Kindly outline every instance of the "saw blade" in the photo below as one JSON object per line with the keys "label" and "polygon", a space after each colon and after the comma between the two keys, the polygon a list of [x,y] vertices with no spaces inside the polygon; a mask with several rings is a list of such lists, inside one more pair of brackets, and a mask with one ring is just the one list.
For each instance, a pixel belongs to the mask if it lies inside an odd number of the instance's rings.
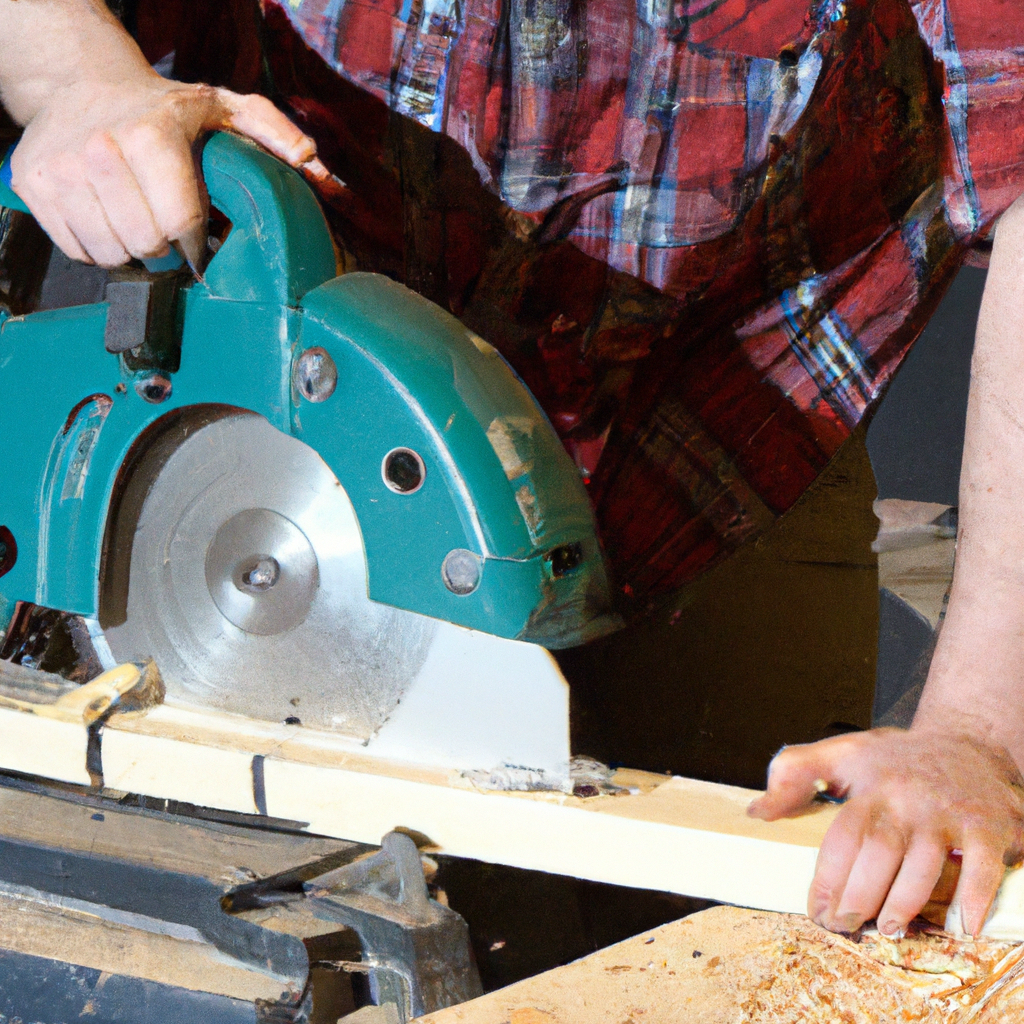
{"label": "saw blade", "polygon": [[145,499],[132,542],[126,622],[105,631],[111,650],[120,662],[154,658],[163,675],[168,701],[279,722],[289,720],[366,740],[382,725],[425,660],[438,626],[432,619],[371,601],[367,595],[367,567],[357,519],[344,489],[314,450],[255,415],[243,413],[214,421],[186,437],[165,462]]}

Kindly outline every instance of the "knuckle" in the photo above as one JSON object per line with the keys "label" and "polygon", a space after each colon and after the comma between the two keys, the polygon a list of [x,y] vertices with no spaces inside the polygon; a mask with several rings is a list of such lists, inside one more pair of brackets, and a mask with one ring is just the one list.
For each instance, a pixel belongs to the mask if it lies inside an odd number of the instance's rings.
{"label": "knuckle", "polygon": [[202,214],[197,211],[191,212],[181,211],[172,216],[165,217],[160,226],[166,239],[178,239],[199,228],[205,222]]}
{"label": "knuckle", "polygon": [[155,227],[148,230],[139,230],[133,237],[124,240],[127,248],[133,257],[142,259],[157,256],[166,250],[167,240]]}
{"label": "knuckle", "polygon": [[794,748],[790,747],[783,747],[774,756],[770,762],[768,772],[770,779],[778,777],[785,773],[792,763],[794,759]]}
{"label": "knuckle", "polygon": [[201,82],[168,90],[161,98],[160,109],[165,120],[169,119],[172,123],[178,123],[191,116],[197,106],[202,107],[217,103],[219,89]]}
{"label": "knuckle", "polygon": [[38,171],[40,180],[48,180],[56,189],[64,191],[67,187],[80,181],[83,177],[82,163],[77,154],[63,151],[49,158]]}
{"label": "knuckle", "polygon": [[118,147],[112,135],[106,131],[99,131],[91,133],[84,145],[83,155],[90,165],[102,168],[108,166],[118,155]]}
{"label": "knuckle", "polygon": [[117,248],[110,246],[104,246],[102,247],[96,247],[90,254],[98,265],[108,269],[112,269],[120,266],[126,263],[130,258],[129,253],[122,248]]}
{"label": "knuckle", "polygon": [[126,144],[136,151],[143,153],[151,152],[155,148],[164,147],[167,143],[167,136],[165,131],[158,125],[147,119],[134,122],[123,131]]}
{"label": "knuckle", "polygon": [[819,871],[814,877],[809,888],[808,899],[809,906],[814,907],[827,906],[837,901],[842,894],[842,885],[836,883],[831,877],[823,876]]}
{"label": "knuckle", "polygon": [[198,99],[204,101],[215,101],[229,91],[204,83],[195,83],[187,89],[176,90],[171,94],[178,102],[189,102]]}
{"label": "knuckle", "polygon": [[263,118],[279,113],[277,109],[269,99],[259,94],[246,94],[234,96],[234,103],[251,116]]}

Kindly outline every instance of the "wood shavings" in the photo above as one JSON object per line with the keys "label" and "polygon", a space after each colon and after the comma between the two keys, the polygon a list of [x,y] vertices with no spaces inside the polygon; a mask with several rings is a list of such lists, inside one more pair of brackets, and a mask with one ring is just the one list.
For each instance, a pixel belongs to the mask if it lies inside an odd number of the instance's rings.
{"label": "wood shavings", "polygon": [[962,941],[933,926],[918,921],[898,943],[870,929],[853,938],[829,933],[801,915],[783,915],[720,905],[642,934],[575,962],[424,1018],[422,1024],[511,1024],[517,1013],[545,1012],[553,1024],[715,1024],[1016,1024],[1024,1019],[1024,945],[988,939]]}
{"label": "wood shavings", "polygon": [[920,1022],[927,1024],[969,1024],[1007,1019],[1003,1004],[1010,995],[1021,999],[1020,1008],[1024,1012],[1024,948],[1004,942],[959,940],[931,926],[912,927],[906,938],[896,942],[872,930],[861,935],[858,941],[824,931],[806,919],[784,916],[786,935],[756,951],[776,964],[774,970],[755,985],[741,1005],[743,1022],[782,1024],[873,1024],[892,1021]]}

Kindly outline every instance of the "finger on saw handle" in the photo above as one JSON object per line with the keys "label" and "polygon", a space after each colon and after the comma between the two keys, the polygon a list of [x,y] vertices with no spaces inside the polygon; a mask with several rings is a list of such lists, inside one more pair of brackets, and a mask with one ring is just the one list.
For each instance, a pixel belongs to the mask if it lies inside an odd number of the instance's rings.
{"label": "finger on saw handle", "polygon": [[909,924],[921,911],[929,901],[938,884],[948,858],[945,844],[939,836],[915,835],[911,840],[899,871],[877,916],[879,930],[885,935],[902,939]]}
{"label": "finger on saw handle", "polygon": [[224,89],[197,84],[170,93],[175,131],[157,131],[154,126],[144,125],[132,131],[122,149],[152,210],[156,224],[168,240],[178,240],[193,266],[197,264],[206,244],[206,223],[205,192],[200,183],[190,144],[205,130],[230,129],[250,137],[293,166],[315,163],[316,144],[264,97],[239,95]]}
{"label": "finger on saw handle", "polygon": [[796,813],[807,807],[824,788],[838,789],[835,768],[840,756],[848,747],[847,737],[835,737],[818,743],[786,747],[776,755],[769,767],[766,793],[751,803],[747,810],[750,816],[770,821]]}
{"label": "finger on saw handle", "polygon": [[276,156],[294,167],[309,163],[317,154],[316,144],[269,100],[261,95],[240,95],[219,87],[215,90],[216,103],[204,128],[226,128],[245,135],[262,145]]}
{"label": "finger on saw handle", "polygon": [[111,226],[99,199],[87,181],[81,181],[58,197],[58,209],[68,227],[86,252],[92,262],[104,267],[112,268],[127,262],[129,255]]}
{"label": "finger on saw handle", "polygon": [[839,902],[845,890],[850,873],[857,859],[869,828],[871,807],[868,802],[855,799],[844,805],[826,833],[818,854],[814,876],[808,894],[808,916],[825,927],[831,928]]}
{"label": "finger on saw handle", "polygon": [[906,845],[902,837],[892,828],[876,828],[865,837],[850,871],[846,883],[831,921],[826,921],[826,926],[835,931],[848,932],[856,931],[867,921],[877,916],[903,863]]}
{"label": "finger on saw handle", "polygon": [[117,143],[108,135],[100,135],[89,141],[85,156],[89,179],[111,227],[122,245],[133,257],[141,259],[166,255],[168,251],[167,238],[157,225],[152,212],[134,174],[129,167]]}
{"label": "finger on saw handle", "polygon": [[199,84],[176,90],[170,96],[176,107],[176,119],[190,138],[195,138],[203,131],[228,130],[247,136],[260,144],[280,159],[295,167],[310,163],[316,157],[316,143],[297,126],[268,99],[259,95],[242,95],[223,88]]}
{"label": "finger on saw handle", "polygon": [[120,142],[120,148],[146,202],[162,239],[179,242],[193,264],[198,262],[206,246],[208,213],[205,204],[205,189],[198,178],[189,134],[179,131],[163,132],[148,123],[134,127]]}
{"label": "finger on saw handle", "polygon": [[1002,844],[998,843],[991,834],[973,834],[964,843],[960,878],[951,908],[958,908],[962,933],[976,937],[980,933],[1005,873],[1005,867]]}
{"label": "finger on saw handle", "polygon": [[69,258],[88,264],[94,263],[68,224],[59,207],[58,194],[43,172],[42,168],[36,167],[30,169],[25,167],[25,155],[18,146],[11,157],[12,188],[26,204],[39,224],[52,240]]}

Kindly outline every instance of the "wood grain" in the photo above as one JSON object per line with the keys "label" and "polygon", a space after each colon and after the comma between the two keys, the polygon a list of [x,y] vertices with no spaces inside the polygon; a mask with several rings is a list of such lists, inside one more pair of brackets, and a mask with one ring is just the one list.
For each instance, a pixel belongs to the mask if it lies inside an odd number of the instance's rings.
{"label": "wood grain", "polygon": [[164,706],[138,717],[121,716],[104,727],[102,753],[105,784],[116,789],[255,814],[252,757],[260,756],[267,814],[305,821],[315,833],[375,844],[395,827],[419,834],[438,852],[524,868],[783,911],[803,911],[818,847],[835,811],[827,806],[798,819],[767,824],[746,817],[746,807],[757,792],[709,783],[629,771],[618,772],[614,781],[631,791],[626,795],[579,798],[560,793],[516,793],[482,790],[456,772],[368,758],[336,738],[307,730]]}

